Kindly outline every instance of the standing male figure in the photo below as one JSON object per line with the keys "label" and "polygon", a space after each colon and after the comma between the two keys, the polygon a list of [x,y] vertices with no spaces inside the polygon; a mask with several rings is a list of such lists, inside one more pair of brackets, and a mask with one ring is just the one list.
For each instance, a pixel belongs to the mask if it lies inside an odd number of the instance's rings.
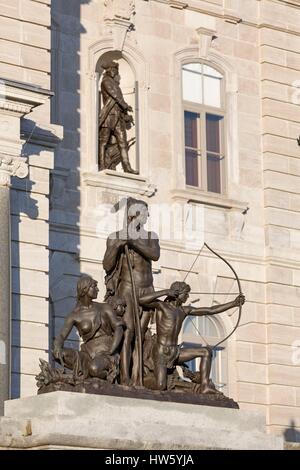
{"label": "standing male figure", "polygon": [[129,173],[138,174],[138,171],[132,169],[129,161],[128,152],[128,147],[126,131],[126,122],[133,120],[127,113],[132,111],[132,107],[125,102],[124,98],[117,79],[119,75],[119,67],[118,63],[112,61],[102,66],[105,71],[101,84],[101,91],[103,106],[100,113],[99,126],[99,170],[107,168],[105,160],[106,150],[112,136],[116,139],[121,158],[121,163],[125,172]]}
{"label": "standing male figure", "polygon": [[[157,336],[153,351],[154,371],[157,389],[162,390],[166,390],[167,386],[167,374],[169,369],[199,357],[201,358],[200,371],[201,393],[217,393],[216,389],[211,383],[209,378],[211,369],[212,355],[211,347],[180,348],[178,344],[178,338],[184,319],[189,315],[199,316],[208,315],[215,315],[230,309],[236,307],[245,302],[245,298],[242,294],[236,297],[234,301],[211,307],[196,308],[191,306],[183,306],[189,296],[190,286],[184,282],[174,282],[169,289],[145,295],[139,299],[141,305],[156,309]],[[157,299],[163,296],[167,296],[163,302]]]}
{"label": "standing male figure", "polygon": [[[158,237],[155,233],[146,231],[144,227],[149,215],[147,205],[144,201],[128,198],[127,203],[127,212],[125,216],[125,226],[121,231],[111,234],[107,240],[107,247],[103,261],[103,267],[107,274],[106,279],[107,295],[112,295],[116,294],[124,299],[126,303],[126,311],[123,319],[125,322],[126,326],[120,360],[120,368],[121,384],[129,385],[130,383],[132,356],[132,346],[135,331],[134,326],[134,309],[133,288],[135,288],[138,302],[140,297],[153,292],[152,261],[157,261],[160,256],[160,249]],[[148,325],[151,314],[151,310],[146,307],[141,319],[142,341]],[[132,380],[135,385],[137,380],[137,361],[135,360],[133,365]],[[128,247],[130,263],[132,270],[134,285],[132,285],[130,269],[125,252],[125,245]]]}

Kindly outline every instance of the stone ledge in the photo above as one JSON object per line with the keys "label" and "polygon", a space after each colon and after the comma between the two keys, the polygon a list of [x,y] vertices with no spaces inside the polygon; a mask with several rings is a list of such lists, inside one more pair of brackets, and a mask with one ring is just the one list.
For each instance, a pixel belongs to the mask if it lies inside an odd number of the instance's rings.
{"label": "stone ledge", "polygon": [[[129,398],[82,394],[67,392],[55,392],[47,394],[5,402],[5,418],[0,418],[0,448],[24,448],[29,449],[45,447],[52,449],[61,446],[72,448],[127,450],[150,449],[160,450],[235,449],[279,449],[283,449],[283,439],[272,435],[265,435],[265,417],[259,413],[248,412],[234,409],[226,409],[178,403],[158,402]],[[13,424],[17,420],[21,425],[15,424],[15,432]],[[24,427],[26,432],[20,432]]]}
{"label": "stone ledge", "polygon": [[246,210],[248,206],[247,202],[240,201],[231,199],[223,195],[207,192],[202,191],[198,189],[188,188],[184,189],[175,189],[171,191],[172,198],[177,201],[188,203],[195,203],[222,208],[233,210]]}
{"label": "stone ledge", "polygon": [[25,83],[6,79],[0,77],[0,108],[2,113],[17,115],[20,117],[30,113],[34,108],[45,103],[54,93],[37,86],[29,85]]}
{"label": "stone ledge", "polygon": [[147,178],[137,175],[110,170],[105,170],[97,172],[87,172],[83,173],[82,178],[84,183],[88,186],[90,186],[102,188],[119,191],[123,193],[130,193],[142,195],[149,197],[153,196],[157,189],[155,185],[149,183]]}

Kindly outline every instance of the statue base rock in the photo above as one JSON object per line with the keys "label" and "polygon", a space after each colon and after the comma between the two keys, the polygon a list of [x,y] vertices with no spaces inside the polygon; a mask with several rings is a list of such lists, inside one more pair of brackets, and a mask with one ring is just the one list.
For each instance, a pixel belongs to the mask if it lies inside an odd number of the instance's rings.
{"label": "statue base rock", "polygon": [[115,384],[111,384],[106,381],[95,378],[84,380],[82,383],[72,384],[56,382],[39,388],[38,394],[41,394],[58,391],[62,391],[102,395],[108,395],[118,397],[134,398],[167,402],[182,403],[220,407],[227,408],[239,408],[238,404],[233,400],[220,393],[216,394],[203,394],[193,393],[185,389],[182,390],[182,392],[170,390],[166,391],[160,391],[152,390],[142,387],[131,387]]}

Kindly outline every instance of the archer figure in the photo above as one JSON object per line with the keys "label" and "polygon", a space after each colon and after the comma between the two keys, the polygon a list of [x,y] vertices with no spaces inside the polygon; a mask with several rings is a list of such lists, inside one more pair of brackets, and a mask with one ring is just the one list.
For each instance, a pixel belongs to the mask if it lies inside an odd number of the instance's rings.
{"label": "archer figure", "polygon": [[[245,298],[243,294],[239,294],[235,300],[224,304],[211,307],[205,307],[197,308],[190,306],[183,306],[189,297],[190,286],[184,282],[174,282],[169,289],[142,296],[139,300],[140,305],[156,309],[157,338],[153,350],[154,372],[157,389],[162,390],[166,390],[167,386],[167,377],[168,369],[172,369],[176,366],[192,360],[196,358],[201,358],[200,369],[200,376],[201,394],[218,393],[216,389],[209,378],[211,369],[212,357],[212,348],[208,347],[181,348],[178,344],[178,338],[184,319],[189,315],[197,316],[210,315],[215,315],[244,304]],[[167,296],[163,302],[157,299],[163,296]]]}

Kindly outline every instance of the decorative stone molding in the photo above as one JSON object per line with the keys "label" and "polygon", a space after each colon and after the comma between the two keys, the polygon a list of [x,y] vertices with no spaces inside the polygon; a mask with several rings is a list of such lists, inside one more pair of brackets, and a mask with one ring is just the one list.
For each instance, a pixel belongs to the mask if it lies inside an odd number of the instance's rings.
{"label": "decorative stone molding", "polygon": [[224,8],[223,9],[223,16],[225,21],[229,23],[236,24],[240,23],[242,18],[238,16],[239,12],[239,4],[238,0],[225,0],[223,3]]}
{"label": "decorative stone molding", "polygon": [[122,51],[125,43],[127,33],[134,28],[133,17],[135,14],[135,0],[105,0],[104,5],[106,8],[104,19],[106,25],[113,36],[114,44],[114,49],[117,50]]}
{"label": "decorative stone molding", "polygon": [[234,14],[235,13],[231,10],[227,10],[225,9],[223,13],[224,14],[224,18],[225,22],[231,23],[233,24],[237,24],[241,22],[242,20],[242,18]]}
{"label": "decorative stone molding", "polygon": [[[284,4],[288,6],[297,7],[295,8],[300,8],[300,5],[299,0],[278,0],[279,2]],[[262,0],[258,0],[260,1]]]}
{"label": "decorative stone molding", "polygon": [[216,33],[214,30],[202,27],[201,27],[196,30],[198,35],[199,45],[199,57],[206,58],[209,52],[209,50],[211,46],[212,40],[216,37],[215,33]]}
{"label": "decorative stone molding", "polygon": [[83,174],[83,180],[86,185],[118,191],[125,194],[130,193],[137,194],[145,196],[150,197],[154,195],[157,189],[155,185],[149,183],[147,179],[138,175],[123,173],[111,170],[105,170],[100,172],[94,173],[89,173],[87,172]]}
{"label": "decorative stone molding", "polygon": [[13,175],[19,178],[25,178],[28,174],[28,165],[25,159],[21,157],[13,157],[2,155],[0,153],[0,186],[10,186],[10,180]]}
{"label": "decorative stone molding", "polygon": [[107,18],[114,18],[114,17],[123,19],[130,20],[133,14],[134,16],[135,12],[135,0],[104,0],[104,5],[106,8],[105,20]]}
{"label": "decorative stone molding", "polygon": [[168,0],[168,3],[170,7],[177,9],[183,9],[187,8],[188,4],[184,2],[177,0]]}
{"label": "decorative stone molding", "polygon": [[225,196],[207,192],[202,191],[198,189],[192,190],[194,189],[175,189],[171,191],[172,197],[175,201],[179,202],[188,203],[194,203],[217,207],[224,209],[232,210],[240,212],[244,211],[250,204],[247,202],[231,199]]}
{"label": "decorative stone molding", "polygon": [[[51,91],[42,89],[41,87],[29,85],[25,83],[0,78],[0,173],[0,185],[5,186],[10,186],[10,176],[16,176],[20,178],[25,178],[28,174],[28,167],[26,159],[21,157],[24,140],[20,139],[21,118],[30,113],[36,107],[45,103],[53,93]],[[36,125],[33,121],[29,120],[31,127],[26,138],[33,135],[32,129],[37,129]],[[22,120],[24,124],[27,120]]]}
{"label": "decorative stone molding", "polygon": [[49,90],[45,90],[37,86],[30,85],[20,82],[0,78],[0,113],[4,114],[15,115],[21,117],[29,113],[37,106],[44,104],[53,93]]}

